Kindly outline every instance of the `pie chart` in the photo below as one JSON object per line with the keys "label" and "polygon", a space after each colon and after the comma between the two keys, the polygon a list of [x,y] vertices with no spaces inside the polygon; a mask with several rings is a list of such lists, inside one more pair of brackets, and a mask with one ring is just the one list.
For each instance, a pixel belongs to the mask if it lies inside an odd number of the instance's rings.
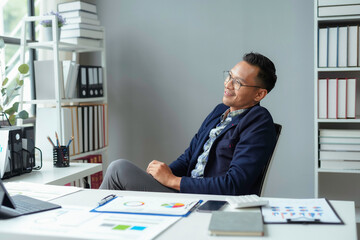
{"label": "pie chart", "polygon": [[166,208],[179,208],[184,206],[184,204],[182,203],[163,203],[165,204],[160,205]]}

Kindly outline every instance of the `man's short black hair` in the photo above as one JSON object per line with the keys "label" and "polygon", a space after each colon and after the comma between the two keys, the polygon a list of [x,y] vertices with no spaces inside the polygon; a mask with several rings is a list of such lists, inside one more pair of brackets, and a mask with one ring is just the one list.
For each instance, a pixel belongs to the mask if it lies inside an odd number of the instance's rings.
{"label": "man's short black hair", "polygon": [[271,60],[264,56],[258,53],[256,53],[250,52],[252,53],[248,53],[243,56],[243,60],[245,61],[251,65],[256,66],[260,68],[260,70],[257,77],[261,82],[262,86],[268,91],[268,94],[274,87],[277,79],[275,66],[273,62]]}

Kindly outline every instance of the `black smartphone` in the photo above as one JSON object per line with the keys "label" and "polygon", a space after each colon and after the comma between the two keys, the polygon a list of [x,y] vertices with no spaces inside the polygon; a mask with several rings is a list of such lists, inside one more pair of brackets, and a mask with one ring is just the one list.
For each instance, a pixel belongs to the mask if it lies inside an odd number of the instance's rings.
{"label": "black smartphone", "polygon": [[197,209],[197,211],[202,212],[209,212],[216,211],[222,208],[227,202],[227,201],[212,200],[208,200]]}

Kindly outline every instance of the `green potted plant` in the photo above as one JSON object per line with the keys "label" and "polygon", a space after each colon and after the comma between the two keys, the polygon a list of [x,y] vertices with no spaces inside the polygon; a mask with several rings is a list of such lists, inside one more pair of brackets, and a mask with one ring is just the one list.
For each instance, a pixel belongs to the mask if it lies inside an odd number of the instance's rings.
{"label": "green potted plant", "polygon": [[[18,68],[19,73],[14,79],[10,80],[7,78],[3,72],[3,69],[1,65],[1,60],[0,65],[1,80],[2,82],[1,87],[0,110],[0,115],[8,121],[9,125],[15,125],[17,118],[26,119],[28,118],[28,113],[24,110],[18,112],[19,102],[14,99],[20,95],[20,91],[22,86],[23,86],[24,82],[20,77],[28,73],[30,67],[26,64],[21,64]],[[5,46],[4,40],[0,37],[0,55]],[[3,120],[5,119],[0,119]]]}
{"label": "green potted plant", "polygon": [[[44,32],[45,40],[52,41],[52,20],[44,20],[40,21],[40,23],[44,28]],[[60,37],[61,27],[66,24],[66,19],[61,16],[58,12],[51,11],[50,13],[45,14],[45,16],[54,15],[57,17],[58,23],[58,40]]]}

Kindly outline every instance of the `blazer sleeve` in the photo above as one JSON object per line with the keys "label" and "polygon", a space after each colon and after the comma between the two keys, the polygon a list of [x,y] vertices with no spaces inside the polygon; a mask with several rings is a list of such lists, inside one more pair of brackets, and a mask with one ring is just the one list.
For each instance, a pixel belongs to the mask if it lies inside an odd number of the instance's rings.
{"label": "blazer sleeve", "polygon": [[268,160],[273,152],[276,141],[274,124],[270,113],[264,108],[259,106],[248,112],[244,118],[239,121],[235,134],[238,134],[237,141],[232,143],[235,148],[231,156],[226,157],[226,154],[229,154],[225,148],[222,149],[220,145],[229,145],[227,141],[233,141],[234,137],[219,141],[215,147],[215,154],[218,161],[226,161],[229,157],[231,162],[226,173],[209,177],[200,178],[182,177],[180,187],[180,192],[185,193],[210,194],[231,195],[239,195],[252,193],[255,184],[261,172],[264,165]]}

